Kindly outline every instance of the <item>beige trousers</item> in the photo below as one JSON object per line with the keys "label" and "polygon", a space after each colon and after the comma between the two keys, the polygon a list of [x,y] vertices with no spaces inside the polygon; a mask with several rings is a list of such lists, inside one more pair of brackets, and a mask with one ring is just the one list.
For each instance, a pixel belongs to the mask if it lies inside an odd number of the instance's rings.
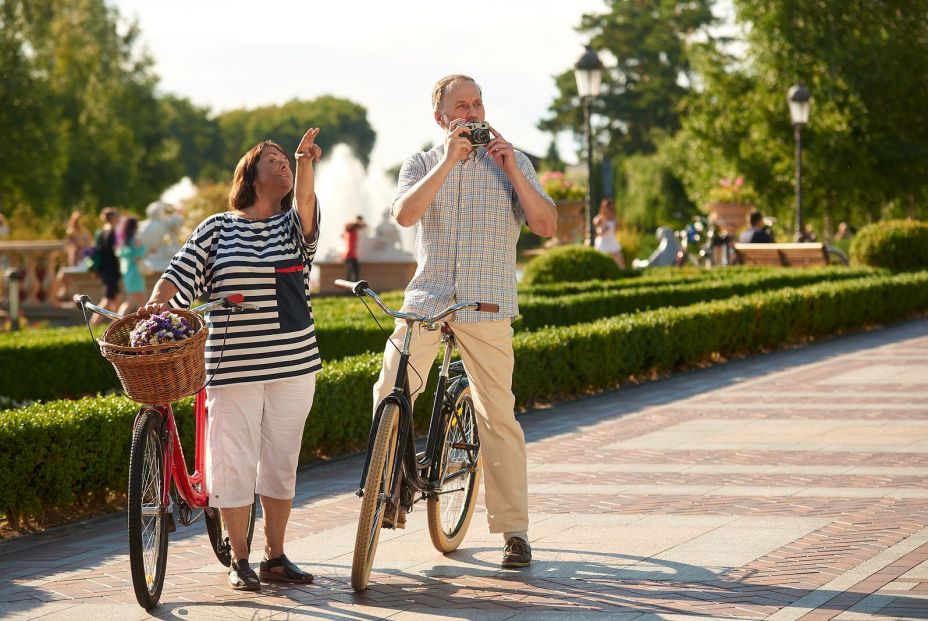
{"label": "beige trousers", "polygon": [[[459,351],[471,383],[471,390],[476,410],[483,465],[483,477],[490,533],[528,532],[527,472],[526,449],[523,431],[514,414],[515,399],[511,389],[514,364],[511,321],[505,320],[470,323],[450,323],[455,335]],[[429,331],[416,327],[410,346],[409,386],[414,398],[423,390],[440,345],[440,331]],[[396,327],[390,339],[396,347],[388,343],[385,350],[383,369],[373,391],[375,405],[393,389],[406,329],[405,321],[396,320]]]}

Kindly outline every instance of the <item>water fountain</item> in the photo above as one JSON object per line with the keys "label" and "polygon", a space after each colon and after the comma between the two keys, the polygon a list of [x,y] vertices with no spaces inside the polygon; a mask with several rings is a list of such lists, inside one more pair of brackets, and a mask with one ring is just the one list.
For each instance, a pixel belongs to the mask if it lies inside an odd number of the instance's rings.
{"label": "water fountain", "polygon": [[342,234],[346,223],[361,215],[369,225],[360,232],[358,253],[361,277],[368,281],[375,290],[382,291],[405,288],[415,271],[416,265],[413,252],[415,235],[415,228],[401,229],[388,213],[396,191],[396,182],[382,171],[365,168],[347,145],[338,143],[318,166],[316,177],[316,190],[322,212],[322,218],[319,243],[311,277],[314,288],[323,293],[340,291],[331,283],[337,278],[344,278],[347,270],[341,255],[344,249]]}

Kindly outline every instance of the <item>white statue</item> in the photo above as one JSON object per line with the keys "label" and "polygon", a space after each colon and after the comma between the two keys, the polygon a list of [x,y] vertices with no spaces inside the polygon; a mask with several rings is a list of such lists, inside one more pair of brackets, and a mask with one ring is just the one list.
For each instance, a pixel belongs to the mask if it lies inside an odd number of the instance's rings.
{"label": "white statue", "polygon": [[161,274],[168,266],[172,258],[183,243],[179,235],[183,222],[183,218],[173,210],[172,206],[162,201],[154,201],[145,208],[147,218],[140,223],[137,235],[139,244],[144,245],[147,249],[146,255],[142,262],[143,272],[149,274]]}
{"label": "white statue", "polygon": [[359,253],[362,261],[376,262],[381,261],[408,261],[413,260],[413,255],[403,250],[399,231],[396,224],[392,220],[390,209],[383,210],[381,221],[375,228],[372,236],[366,236],[360,240]]}
{"label": "white statue", "polygon": [[660,226],[656,230],[655,235],[659,241],[659,245],[648,259],[643,260],[634,258],[633,265],[634,269],[643,269],[649,267],[671,266],[675,264],[680,247],[673,230],[667,227]]}

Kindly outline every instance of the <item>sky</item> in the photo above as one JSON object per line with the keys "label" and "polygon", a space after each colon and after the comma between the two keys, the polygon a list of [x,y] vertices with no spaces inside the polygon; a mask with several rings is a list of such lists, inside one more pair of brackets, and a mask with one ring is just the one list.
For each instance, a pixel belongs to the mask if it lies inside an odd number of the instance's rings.
{"label": "sky", "polygon": [[[483,89],[487,120],[508,140],[529,153],[545,155],[552,137],[536,128],[557,93],[552,76],[572,67],[584,51],[586,37],[575,30],[583,13],[604,12],[604,0],[474,0],[464,3],[430,2],[423,0],[373,0],[250,2],[239,0],[110,0],[124,18],[139,20],[142,46],[153,56],[162,92],[182,96],[215,112],[244,107],[250,108],[327,95],[347,98],[364,106],[377,137],[371,159],[373,168],[390,169],[428,142],[440,142],[443,134],[432,118],[430,96],[432,85],[445,74],[464,73],[473,76]],[[576,162],[576,147],[570,134],[558,137],[559,152],[566,161]]]}

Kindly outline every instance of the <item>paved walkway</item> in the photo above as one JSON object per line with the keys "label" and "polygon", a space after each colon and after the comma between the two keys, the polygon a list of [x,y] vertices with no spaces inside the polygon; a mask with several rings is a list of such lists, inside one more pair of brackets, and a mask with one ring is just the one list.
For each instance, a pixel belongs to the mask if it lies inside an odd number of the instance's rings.
{"label": "paved walkway", "polygon": [[[354,595],[348,582],[358,500],[353,494],[361,462],[354,457],[301,471],[288,553],[318,574],[315,586],[269,586],[259,596],[229,591],[200,524],[172,537],[168,581],[155,617],[170,619],[519,619],[678,619],[692,616],[747,619],[928,619],[928,319],[884,329],[742,360],[533,412],[521,418],[529,443],[531,533],[535,562],[528,570],[500,570],[501,540],[489,535],[481,506],[461,550],[444,557],[431,548],[423,511],[417,506],[405,531],[384,532],[368,592]],[[148,618],[134,601],[128,581],[124,518],[116,516],[0,544],[0,618],[82,620]]]}

